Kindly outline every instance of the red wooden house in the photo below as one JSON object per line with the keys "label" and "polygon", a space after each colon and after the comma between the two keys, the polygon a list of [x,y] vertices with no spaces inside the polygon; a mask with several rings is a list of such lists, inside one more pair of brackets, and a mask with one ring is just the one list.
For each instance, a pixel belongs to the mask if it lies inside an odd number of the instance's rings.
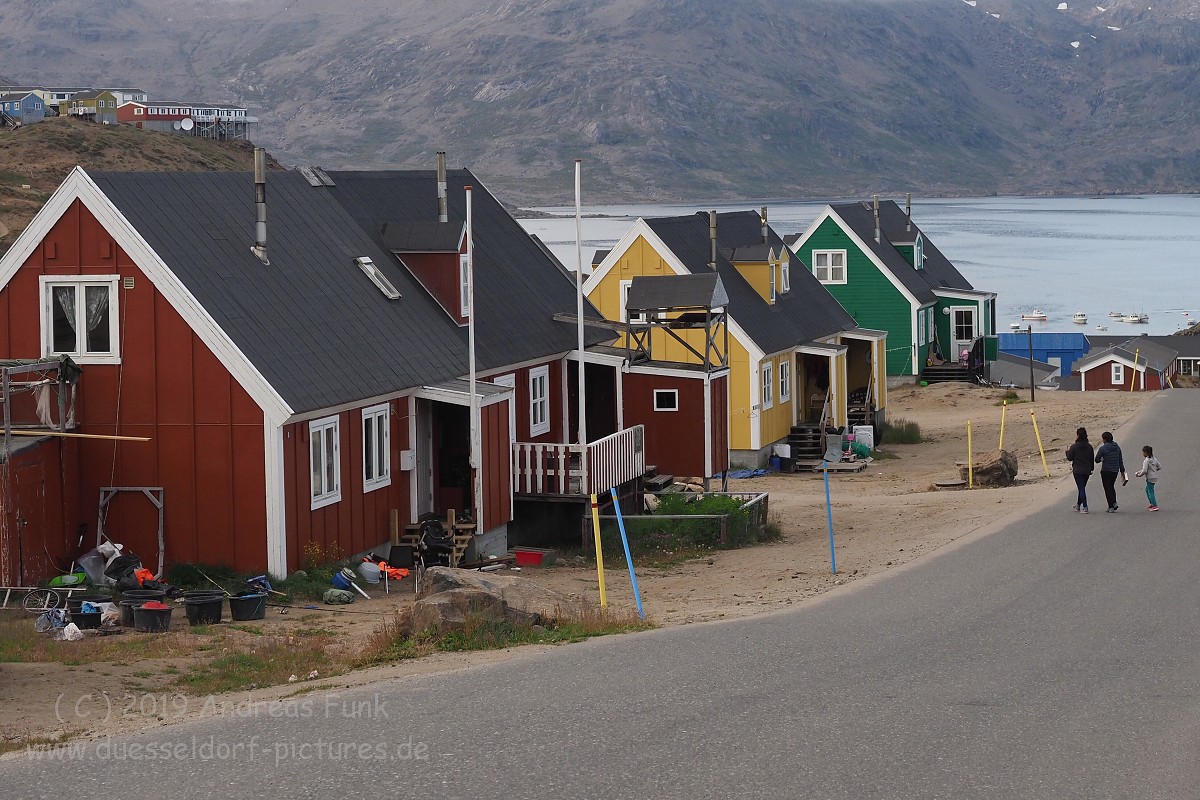
{"label": "red wooden house", "polygon": [[1155,391],[1169,387],[1178,373],[1177,352],[1161,344],[1154,342],[1143,336],[1138,337],[1090,352],[1074,363],[1074,371],[1079,373],[1082,391],[1122,390],[1127,391]]}
{"label": "red wooden house", "polygon": [[[409,523],[425,512],[466,511],[477,521],[479,552],[504,550],[517,505],[528,499],[578,501],[641,477],[643,429],[625,426],[621,359],[597,349],[612,333],[587,332],[588,444],[573,442],[576,327],[553,318],[575,305],[574,288],[551,258],[466,170],[326,173],[315,170],[270,173],[269,234],[253,175],[238,173],[88,174],[76,168],[0,262],[0,358],[72,357],[81,367],[74,433],[149,437],[150,442],[72,438],[73,458],[62,460],[62,493],[41,537],[51,561],[69,562],[82,525],[94,540],[98,498],[105,487],[162,489],[166,562],[195,561],[284,574],[297,568],[308,545],[345,557],[387,543],[390,510]],[[114,499],[104,529],[148,561],[156,549],[157,509],[135,492]],[[466,196],[472,184],[478,438],[471,438],[466,285]],[[21,554],[10,547],[3,552],[3,582],[15,581]],[[16,492],[7,503],[34,502]],[[62,451],[63,439],[41,444]]]}

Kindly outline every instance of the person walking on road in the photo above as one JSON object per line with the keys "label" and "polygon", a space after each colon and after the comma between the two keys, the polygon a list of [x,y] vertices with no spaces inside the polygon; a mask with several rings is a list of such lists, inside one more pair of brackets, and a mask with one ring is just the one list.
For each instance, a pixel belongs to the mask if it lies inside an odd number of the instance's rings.
{"label": "person walking on road", "polygon": [[1077,487],[1077,502],[1071,509],[1087,515],[1088,511],[1086,493],[1086,485],[1094,469],[1095,452],[1087,437],[1087,433],[1085,427],[1079,427],[1077,431],[1077,437],[1075,441],[1066,451],[1066,459],[1072,462],[1072,471]]}
{"label": "person walking on road", "polygon": [[1144,459],[1142,468],[1134,474],[1140,477],[1145,475],[1146,481],[1145,493],[1149,502],[1148,511],[1154,512],[1159,510],[1157,504],[1155,491],[1158,473],[1161,468],[1161,463],[1155,457],[1151,446],[1147,445],[1142,448]]}
{"label": "person walking on road", "polygon": [[1118,477],[1125,473],[1120,446],[1113,439],[1112,432],[1104,431],[1101,436],[1103,444],[1096,450],[1095,462],[1101,464],[1100,474],[1107,502],[1107,513],[1115,513],[1118,509],[1115,486]]}

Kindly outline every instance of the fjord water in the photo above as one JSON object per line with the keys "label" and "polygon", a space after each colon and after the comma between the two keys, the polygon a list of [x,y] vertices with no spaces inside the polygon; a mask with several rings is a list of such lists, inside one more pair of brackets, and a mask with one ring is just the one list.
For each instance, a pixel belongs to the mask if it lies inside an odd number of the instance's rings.
{"label": "fjord water", "polygon": [[[1169,334],[1200,317],[1200,195],[1133,195],[1091,198],[1015,197],[913,200],[913,218],[929,238],[977,289],[997,292],[998,332],[1004,332],[1024,313],[1038,309],[1048,315],[1047,322],[1032,322],[1035,330],[1081,332],[1106,335]],[[772,227],[782,235],[803,232],[824,207],[827,201],[748,201],[741,203],[584,207],[584,214],[606,215],[582,219],[583,261],[588,264],[595,249],[611,248],[636,218],[687,214],[702,210],[757,210],[765,204]],[[539,236],[568,268],[575,269],[576,257],[574,208],[554,207],[537,210],[564,215],[561,219],[522,219],[526,230]],[[1108,317],[1109,311],[1149,314],[1149,324],[1128,324]],[[1072,324],[1072,315],[1079,310],[1088,314],[1087,325]]]}

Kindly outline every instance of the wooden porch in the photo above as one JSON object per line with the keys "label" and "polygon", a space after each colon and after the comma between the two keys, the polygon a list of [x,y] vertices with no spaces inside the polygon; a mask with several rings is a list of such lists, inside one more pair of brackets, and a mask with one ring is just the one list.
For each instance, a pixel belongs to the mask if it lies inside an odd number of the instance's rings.
{"label": "wooden porch", "polygon": [[586,444],[586,473],[582,462],[584,449],[580,444],[518,442],[513,444],[512,463],[513,493],[522,496],[551,496],[580,498],[603,493],[643,475],[645,471],[644,426],[637,425]]}

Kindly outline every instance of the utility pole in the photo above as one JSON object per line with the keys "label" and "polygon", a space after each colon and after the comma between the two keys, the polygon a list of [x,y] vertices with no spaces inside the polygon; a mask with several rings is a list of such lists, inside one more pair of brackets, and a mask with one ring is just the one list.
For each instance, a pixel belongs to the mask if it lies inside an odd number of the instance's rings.
{"label": "utility pole", "polygon": [[1035,389],[1034,366],[1032,340],[1032,325],[1030,324],[1027,329],[1028,337],[1028,347],[1030,375],[1030,403],[1035,402]]}

